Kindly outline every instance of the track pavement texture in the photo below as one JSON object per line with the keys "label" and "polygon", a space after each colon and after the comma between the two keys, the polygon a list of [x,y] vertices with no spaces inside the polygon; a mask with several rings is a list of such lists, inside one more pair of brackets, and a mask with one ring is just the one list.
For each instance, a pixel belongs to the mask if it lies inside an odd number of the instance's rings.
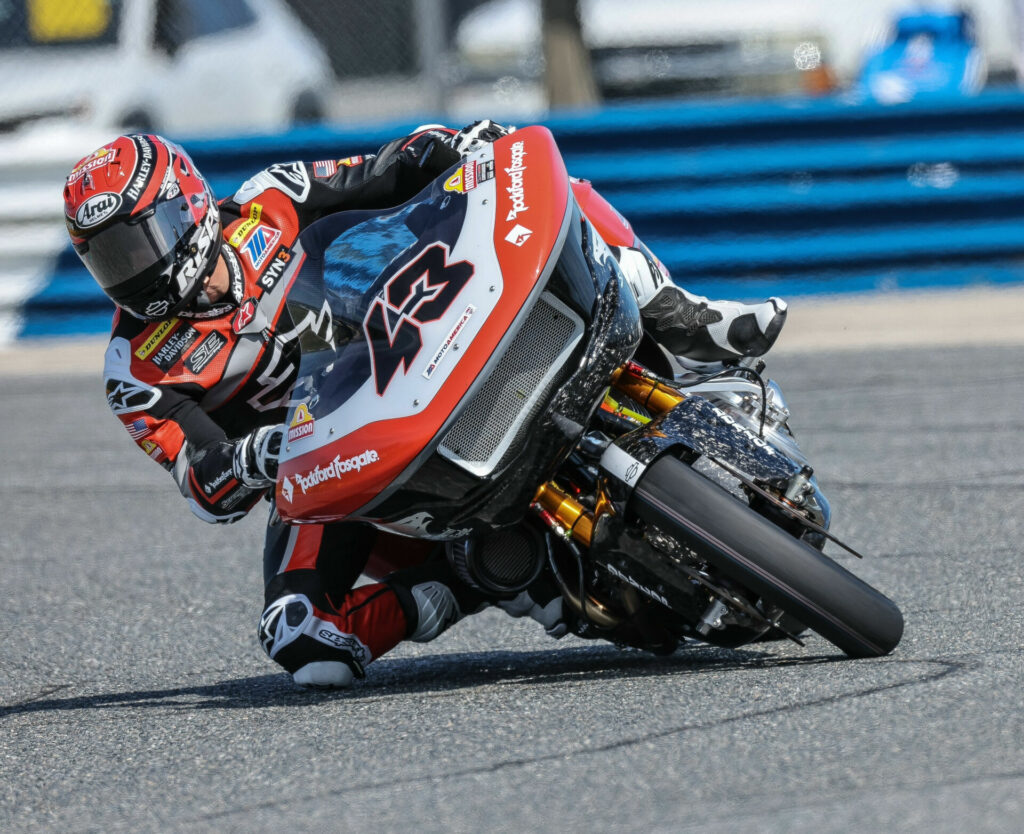
{"label": "track pavement texture", "polygon": [[818,354],[782,351],[768,366],[789,396],[795,428],[834,506],[834,531],[869,556],[863,563],[830,548],[838,560],[898,601],[906,616],[906,635],[893,656],[850,662],[814,635],[804,648],[779,642],[733,651],[689,647],[665,659],[572,638],[552,642],[536,626],[490,610],[465,621],[431,644],[404,646],[372,665],[367,680],[340,695],[298,691],[259,651],[261,512],[232,527],[208,527],[192,517],[166,474],[135,450],[104,404],[98,379],[89,374],[0,377],[2,533],[0,550],[0,831],[261,832],[319,827],[328,830],[660,831],[857,832],[863,831],[1016,832],[1024,829],[1024,713],[1021,709],[1024,501],[1024,346],[861,349],[847,348]]}

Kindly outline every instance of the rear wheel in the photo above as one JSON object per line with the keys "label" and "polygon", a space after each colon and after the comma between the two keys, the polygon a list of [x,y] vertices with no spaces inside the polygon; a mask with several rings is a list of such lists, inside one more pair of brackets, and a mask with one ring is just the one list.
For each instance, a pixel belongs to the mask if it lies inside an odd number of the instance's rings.
{"label": "rear wheel", "polygon": [[689,547],[721,573],[787,612],[853,657],[871,657],[888,654],[898,643],[903,633],[903,615],[892,601],[809,545],[785,532],[721,487],[707,479],[678,459],[663,456],[650,466],[638,483],[630,504],[635,514],[648,523],[653,524]]}

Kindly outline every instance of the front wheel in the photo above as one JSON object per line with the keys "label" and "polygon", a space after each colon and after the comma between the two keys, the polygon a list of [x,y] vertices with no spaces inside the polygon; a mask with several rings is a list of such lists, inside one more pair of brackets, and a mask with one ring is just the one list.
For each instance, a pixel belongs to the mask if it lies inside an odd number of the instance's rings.
{"label": "front wheel", "polygon": [[888,654],[900,641],[903,630],[903,615],[892,601],[809,545],[793,537],[678,459],[662,456],[649,467],[638,483],[630,504],[634,513],[647,523],[653,524],[689,547],[722,574],[785,610],[852,657],[873,657]]}

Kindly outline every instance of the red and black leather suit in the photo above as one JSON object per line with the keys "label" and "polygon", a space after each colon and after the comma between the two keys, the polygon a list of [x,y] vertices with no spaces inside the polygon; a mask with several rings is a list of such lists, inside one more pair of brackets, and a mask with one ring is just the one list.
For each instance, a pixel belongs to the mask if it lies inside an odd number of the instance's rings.
{"label": "red and black leather suit", "polygon": [[[143,452],[172,472],[194,513],[207,522],[231,522],[247,514],[267,492],[242,483],[235,461],[242,438],[260,426],[279,424],[285,419],[289,394],[297,372],[298,346],[285,305],[287,266],[298,234],[317,219],[339,210],[384,208],[405,202],[460,158],[446,141],[453,132],[432,129],[393,141],[372,156],[274,165],[245,182],[233,197],[220,202],[224,255],[231,275],[230,292],[237,306],[226,314],[145,323],[120,310],[115,315],[104,370],[108,403]],[[267,609],[259,635],[266,652],[290,672],[323,660],[344,660],[360,675],[362,666],[426,625],[402,579],[353,588],[375,546],[389,548],[392,537],[357,524],[287,526],[272,511],[264,553]],[[482,601],[469,597],[460,597],[464,612]],[[417,544],[402,538],[403,549]]]}

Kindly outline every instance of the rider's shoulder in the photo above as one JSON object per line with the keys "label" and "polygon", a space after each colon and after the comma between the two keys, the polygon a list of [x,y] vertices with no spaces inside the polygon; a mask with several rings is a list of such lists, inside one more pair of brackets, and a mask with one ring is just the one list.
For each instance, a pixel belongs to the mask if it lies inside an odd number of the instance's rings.
{"label": "rider's shoulder", "polygon": [[311,187],[311,179],[307,164],[301,161],[293,161],[271,165],[247,179],[236,191],[231,200],[240,207],[259,198],[271,199],[276,195],[280,195],[295,203],[303,203],[309,195]]}

